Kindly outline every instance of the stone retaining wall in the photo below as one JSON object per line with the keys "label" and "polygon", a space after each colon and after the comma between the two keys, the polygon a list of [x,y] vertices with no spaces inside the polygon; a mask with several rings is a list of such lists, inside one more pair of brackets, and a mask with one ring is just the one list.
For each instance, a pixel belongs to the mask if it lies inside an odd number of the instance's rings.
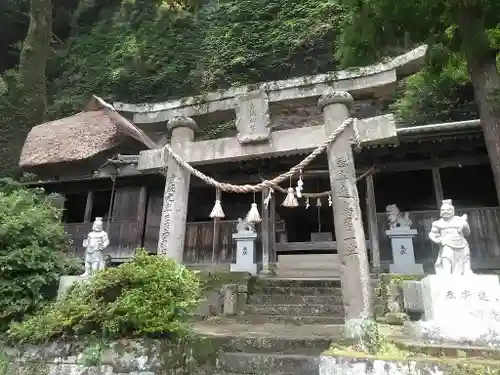
{"label": "stone retaining wall", "polygon": [[76,342],[68,343],[53,343],[42,346],[24,346],[13,348],[4,345],[0,347],[0,375],[162,375],[170,374],[183,375],[204,374],[215,366],[218,352],[216,347],[208,340],[197,340],[181,343],[174,343],[167,340],[122,340],[108,345],[98,344],[85,344]]}

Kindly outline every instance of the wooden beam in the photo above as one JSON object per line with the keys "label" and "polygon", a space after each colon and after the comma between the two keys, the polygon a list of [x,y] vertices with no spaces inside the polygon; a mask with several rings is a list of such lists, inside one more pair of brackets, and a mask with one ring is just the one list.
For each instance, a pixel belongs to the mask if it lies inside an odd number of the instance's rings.
{"label": "wooden beam", "polygon": [[276,247],[276,235],[277,237],[276,228],[276,195],[273,195],[271,199],[269,208],[270,224],[269,234],[270,238],[270,262],[274,264],[277,262]]}
{"label": "wooden beam", "polygon": [[432,168],[432,173],[434,189],[435,196],[436,202],[436,206],[438,209],[441,205],[441,203],[444,198],[443,194],[443,190],[440,172],[440,168]]}
{"label": "wooden beam", "polygon": [[269,263],[270,265],[270,249],[271,247],[269,233],[269,221],[270,223],[269,207],[266,203],[266,199],[269,193],[269,189],[267,188],[261,191],[262,213],[261,233],[262,247],[262,269],[261,273],[266,274],[270,273]]}
{"label": "wooden beam", "polygon": [[93,205],[93,191],[88,191],[87,196],[85,209],[84,218],[84,222],[87,223],[91,221],[91,217]]}
{"label": "wooden beam", "polygon": [[372,257],[372,265],[374,270],[379,271],[380,269],[380,253],[379,244],[378,229],[375,194],[374,185],[374,179],[372,174],[366,177],[366,197],[368,220],[369,241]]}
{"label": "wooden beam", "polygon": [[138,222],[137,229],[138,233],[137,234],[136,246],[143,248],[143,242],[145,230],[147,210],[147,186],[141,186],[139,193],[138,205],[137,216],[137,224]]}

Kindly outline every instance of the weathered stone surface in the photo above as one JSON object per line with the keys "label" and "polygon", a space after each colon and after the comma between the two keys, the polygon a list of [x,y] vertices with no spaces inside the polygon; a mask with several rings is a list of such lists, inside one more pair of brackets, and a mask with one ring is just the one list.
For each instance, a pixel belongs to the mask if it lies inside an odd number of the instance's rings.
{"label": "weathered stone surface", "polygon": [[259,324],[272,323],[281,323],[301,325],[339,325],[345,323],[345,318],[342,316],[300,316],[278,315],[265,315],[248,314],[244,315],[240,315],[235,317],[235,321],[243,323]]}
{"label": "weathered stone surface", "polygon": [[240,373],[259,373],[270,374],[275,373],[290,374],[315,375],[319,375],[319,357],[315,356],[299,355],[292,354],[290,355],[264,354],[248,353],[221,353],[218,363],[218,368],[228,371],[232,371]]}
{"label": "weathered stone surface", "polygon": [[[302,128],[277,131],[271,133],[269,142],[258,144],[246,144],[243,148],[236,137],[223,138],[186,143],[183,148],[183,159],[193,165],[200,165],[239,161],[258,157],[262,158],[301,154],[313,151],[318,145],[324,142],[331,133],[339,126],[340,121],[329,133],[325,133],[324,126],[317,126]],[[376,137],[390,134],[395,127],[393,115],[385,115],[356,121],[359,130],[361,144],[372,144]],[[154,150],[141,151],[137,170],[145,171],[158,170],[161,166],[161,150]],[[394,142],[395,138],[389,138],[379,139],[379,143]],[[379,125],[384,125],[386,130],[379,132],[375,131]]]}
{"label": "weathered stone surface", "polygon": [[401,360],[397,361],[376,359],[339,357],[322,356],[319,362],[319,373],[322,375],[438,375],[457,374],[456,370],[452,370],[449,365],[430,361],[425,361]]}
{"label": "weathered stone surface", "polygon": [[[158,249],[158,255],[162,255],[167,256],[179,262],[182,262],[184,247],[188,200],[190,181],[190,173],[183,168],[173,158],[169,158],[166,163],[167,171],[160,228],[159,232]],[[194,139],[193,120],[188,118],[173,118],[171,145],[173,151],[181,155],[186,144]]]}
{"label": "weathered stone surface", "polygon": [[261,90],[256,90],[243,95],[239,95],[236,99],[236,104],[235,108],[236,116],[236,126],[239,132],[236,137],[241,144],[257,143],[269,140],[270,136],[269,100],[266,92]]}
{"label": "weathered stone surface", "polygon": [[288,100],[306,99],[320,96],[330,87],[334,86],[337,91],[343,90],[362,95],[369,93],[386,93],[388,88],[393,89],[399,76],[404,76],[418,71],[423,64],[427,46],[422,46],[414,50],[383,63],[357,69],[351,69],[312,76],[307,76],[278,81],[267,82],[257,85],[234,87],[222,92],[214,92],[198,96],[179,99],[162,103],[133,105],[121,103],[114,103],[114,107],[119,111],[134,112],[134,123],[154,123],[163,122],[175,116],[186,116],[201,115],[216,112],[232,110],[236,105],[236,98],[253,90],[261,90],[267,93],[270,102],[282,102]]}
{"label": "weathered stone surface", "polygon": [[[53,343],[39,346],[23,346],[15,348],[0,346],[1,351],[5,353],[10,363],[9,375],[118,375],[123,374],[146,375],[162,375],[166,374],[187,375],[195,374],[200,370],[214,366],[217,354],[217,348],[209,341],[179,344],[161,340],[122,340],[101,348],[97,351],[98,355],[90,360],[86,351],[86,346],[80,342]],[[199,350],[203,344],[203,351]]]}
{"label": "weathered stone surface", "polygon": [[[358,318],[362,316],[371,316],[372,305],[371,294],[371,284],[366,247],[366,241],[364,233],[356,181],[354,159],[351,146],[352,140],[352,129],[346,129],[337,139],[328,146],[327,152],[332,193],[334,223],[338,252],[340,260],[340,275],[342,284],[344,305],[346,312],[346,319]],[[343,121],[349,117],[348,100],[352,101],[352,97],[347,93],[340,94],[332,91],[319,100],[319,105],[323,108],[325,119],[325,133],[329,135],[334,132]]]}
{"label": "weathered stone surface", "polygon": [[266,295],[262,294],[251,296],[251,303],[256,305],[271,304],[284,304],[307,305],[313,304],[328,305],[333,305],[342,304],[342,298],[340,290],[339,293],[335,294],[327,295],[307,295],[303,296],[299,295],[288,295],[284,294]]}
{"label": "weathered stone surface", "polygon": [[416,281],[410,280],[408,281],[403,281],[402,284],[403,295],[404,303],[404,307],[406,311],[420,313],[424,312],[421,281]]}

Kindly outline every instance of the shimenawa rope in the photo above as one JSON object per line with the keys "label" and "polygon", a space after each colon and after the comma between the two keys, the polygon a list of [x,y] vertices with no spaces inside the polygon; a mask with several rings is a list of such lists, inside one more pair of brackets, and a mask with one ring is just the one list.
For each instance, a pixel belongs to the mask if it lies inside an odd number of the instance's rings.
{"label": "shimenawa rope", "polygon": [[[165,148],[169,155],[182,167],[206,183],[224,192],[243,193],[258,192],[268,188],[272,189],[277,187],[281,183],[297,174],[301,170],[305,169],[315,158],[324,152],[328,145],[336,139],[348,126],[352,125],[356,147],[360,148],[360,137],[355,118],[348,118],[328,137],[326,141],[319,146],[310,154],[298,164],[293,167],[288,171],[278,176],[271,180],[265,180],[258,184],[254,185],[247,184],[243,185],[235,185],[227,183],[219,182],[196,169],[184,160],[173,150],[169,144],[165,144]],[[166,168],[166,164],[164,161],[164,153],[162,153],[162,165]],[[311,194],[304,194],[305,197]]]}

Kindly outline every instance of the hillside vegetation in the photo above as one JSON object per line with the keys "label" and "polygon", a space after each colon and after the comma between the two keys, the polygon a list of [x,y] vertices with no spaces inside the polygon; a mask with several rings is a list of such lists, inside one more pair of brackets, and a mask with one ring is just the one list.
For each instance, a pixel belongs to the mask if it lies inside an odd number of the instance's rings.
{"label": "hillside vegetation", "polygon": [[[92,94],[99,94],[107,99],[134,103],[153,102],[226,88],[231,86],[326,72],[340,68],[337,53],[343,30],[341,26],[350,17],[346,7],[335,0],[53,0],[51,40],[47,55],[46,84],[43,101],[23,84],[22,71],[18,65],[30,22],[30,0],[4,0],[0,6],[0,18],[5,32],[0,37],[0,153],[0,174],[15,173],[18,156],[25,136],[32,126],[48,119],[60,117],[79,111]],[[392,109],[408,124],[471,118],[477,117],[468,74],[462,59],[458,58],[441,71],[427,70],[412,77],[400,88]],[[31,0],[31,4],[48,4],[51,0]],[[45,106],[45,112],[41,114],[33,109]]]}

